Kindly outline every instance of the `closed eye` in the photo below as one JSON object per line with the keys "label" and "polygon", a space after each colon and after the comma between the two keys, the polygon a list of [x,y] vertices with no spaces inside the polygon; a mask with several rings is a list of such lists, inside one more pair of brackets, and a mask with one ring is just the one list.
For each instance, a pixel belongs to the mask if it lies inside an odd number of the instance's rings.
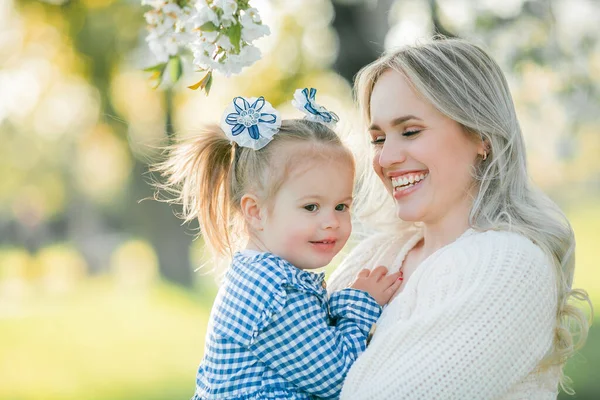
{"label": "closed eye", "polygon": [[385,135],[378,135],[373,138],[373,140],[371,140],[371,144],[380,144],[385,142]]}
{"label": "closed eye", "polygon": [[421,132],[421,130],[407,130],[402,133],[403,136],[408,137],[413,136]]}

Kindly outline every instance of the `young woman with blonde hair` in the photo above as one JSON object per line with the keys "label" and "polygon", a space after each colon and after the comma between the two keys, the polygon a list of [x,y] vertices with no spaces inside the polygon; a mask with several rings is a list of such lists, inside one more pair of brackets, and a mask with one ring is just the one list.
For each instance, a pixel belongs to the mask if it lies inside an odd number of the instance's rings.
{"label": "young woman with blonde hair", "polygon": [[[568,302],[572,297],[590,302],[585,291],[572,289],[575,239],[571,227],[561,210],[531,183],[526,166],[525,144],[505,77],[496,63],[479,47],[462,40],[442,39],[388,53],[363,69],[356,79],[356,95],[369,127],[367,136],[372,146],[372,171],[361,183],[363,212],[380,232],[360,243],[330,278],[329,287],[332,292],[346,286],[361,269],[384,265],[392,272],[403,271],[404,280],[398,292],[382,314],[368,349],[349,370],[340,399],[556,399],[559,385],[566,389],[562,368],[575,349],[585,341],[589,325],[583,313]],[[577,343],[572,328],[579,334]]]}

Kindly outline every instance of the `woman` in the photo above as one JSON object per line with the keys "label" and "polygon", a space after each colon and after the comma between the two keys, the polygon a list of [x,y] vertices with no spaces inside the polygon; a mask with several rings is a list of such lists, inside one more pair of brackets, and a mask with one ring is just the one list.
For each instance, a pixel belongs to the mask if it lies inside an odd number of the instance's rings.
{"label": "woman", "polygon": [[[574,234],[559,207],[532,186],[526,171],[525,147],[506,80],[497,64],[479,47],[460,40],[439,40],[387,54],[361,70],[357,78],[356,89],[360,106],[369,124],[368,134],[373,150],[372,169],[387,191],[373,187],[370,179],[363,181],[364,203],[372,207],[380,233],[361,242],[330,278],[330,291],[345,287],[361,269],[385,265],[392,272],[403,271],[403,284],[380,318],[369,347],[348,372],[341,399],[555,399],[563,381],[562,366],[587,335],[588,324],[582,312],[566,303],[571,296],[589,301],[586,292],[571,290],[574,267]],[[573,344],[573,334],[566,328],[569,323],[580,328],[579,344]],[[375,201],[381,192],[393,205]]]}

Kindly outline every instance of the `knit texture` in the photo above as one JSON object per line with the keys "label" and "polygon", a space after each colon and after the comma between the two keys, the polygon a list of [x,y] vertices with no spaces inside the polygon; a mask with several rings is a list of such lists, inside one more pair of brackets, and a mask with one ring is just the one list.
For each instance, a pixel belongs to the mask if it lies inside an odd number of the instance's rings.
{"label": "knit texture", "polygon": [[[454,242],[440,249],[422,262],[407,282],[403,290],[383,311],[370,345],[348,372],[341,394],[341,400],[432,399],[557,399],[559,372],[557,368],[537,372],[537,367],[544,356],[551,350],[557,311],[556,277],[552,264],[540,248],[519,234],[499,231],[476,232],[470,229]],[[329,284],[329,290],[334,291],[346,286],[361,269],[385,265],[392,273],[399,269],[407,253],[422,237],[420,229],[395,236],[378,234],[360,243],[332,275]]]}

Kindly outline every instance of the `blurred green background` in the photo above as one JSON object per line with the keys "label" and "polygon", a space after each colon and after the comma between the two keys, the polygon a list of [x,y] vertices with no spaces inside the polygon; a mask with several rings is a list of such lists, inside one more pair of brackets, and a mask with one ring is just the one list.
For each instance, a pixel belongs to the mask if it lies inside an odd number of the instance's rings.
{"label": "blurred green background", "polygon": [[[0,400],[106,399],[188,399],[193,393],[196,368],[201,356],[207,318],[215,291],[215,278],[204,269],[193,271],[208,261],[194,226],[182,226],[168,205],[145,199],[153,195],[147,166],[158,159],[159,148],[179,136],[188,135],[204,123],[218,121],[227,102],[235,95],[264,95],[287,116],[298,116],[288,103],[296,87],[318,87],[319,101],[342,116],[341,134],[362,133],[352,104],[351,79],[360,67],[375,59],[385,49],[437,33],[471,39],[487,48],[507,73],[527,142],[531,177],[568,213],[578,239],[575,286],[586,289],[600,310],[600,121],[598,117],[600,102],[600,2],[593,0],[366,0],[362,1],[298,0],[253,1],[273,35],[258,41],[265,57],[241,75],[228,79],[217,75],[209,98],[185,88],[201,77],[187,66],[182,81],[153,90],[143,68],[155,64],[145,43],[144,8],[136,1],[96,0],[1,0],[0,5]],[[572,377],[577,399],[600,399],[600,327],[593,325],[587,346],[568,363],[567,373]]]}

